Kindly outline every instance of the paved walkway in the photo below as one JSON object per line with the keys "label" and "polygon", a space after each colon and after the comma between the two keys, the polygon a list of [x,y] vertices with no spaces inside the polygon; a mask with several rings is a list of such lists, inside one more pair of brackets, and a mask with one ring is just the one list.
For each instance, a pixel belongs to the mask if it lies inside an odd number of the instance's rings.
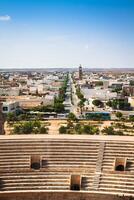
{"label": "paved walkway", "polygon": [[90,139],[88,140],[103,141],[118,141],[120,143],[121,141],[128,142],[126,141],[132,142],[130,141],[134,142],[134,136],[108,136],[92,135],[63,135],[65,134],[59,135],[61,134],[57,135],[52,135],[44,134],[46,135],[39,134],[37,135],[0,135],[0,140],[5,139],[18,139],[16,140],[21,139],[36,139],[34,140],[39,139],[72,139],[73,141],[73,139],[77,140],[75,139],[81,140],[85,140]]}
{"label": "paved walkway", "polygon": [[49,129],[48,134],[53,135],[55,135],[59,134],[59,130],[60,126],[66,123],[66,120],[49,120],[50,124],[52,124],[48,127]]}

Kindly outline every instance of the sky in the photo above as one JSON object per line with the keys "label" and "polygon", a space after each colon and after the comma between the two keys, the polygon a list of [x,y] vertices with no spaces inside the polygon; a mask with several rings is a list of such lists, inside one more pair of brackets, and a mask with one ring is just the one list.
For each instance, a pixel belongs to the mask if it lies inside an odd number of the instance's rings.
{"label": "sky", "polygon": [[0,68],[27,68],[70,67],[76,67],[80,64],[85,67],[94,68],[134,68],[134,0],[0,0]]}

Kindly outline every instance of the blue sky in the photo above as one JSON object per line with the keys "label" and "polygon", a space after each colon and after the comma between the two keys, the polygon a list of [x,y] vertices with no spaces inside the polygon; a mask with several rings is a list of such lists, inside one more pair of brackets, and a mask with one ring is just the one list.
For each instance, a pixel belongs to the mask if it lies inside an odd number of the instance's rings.
{"label": "blue sky", "polygon": [[20,68],[29,67],[75,67],[81,64],[86,67],[119,67],[134,67],[134,0],[22,0],[0,0],[0,67],[16,67]]}

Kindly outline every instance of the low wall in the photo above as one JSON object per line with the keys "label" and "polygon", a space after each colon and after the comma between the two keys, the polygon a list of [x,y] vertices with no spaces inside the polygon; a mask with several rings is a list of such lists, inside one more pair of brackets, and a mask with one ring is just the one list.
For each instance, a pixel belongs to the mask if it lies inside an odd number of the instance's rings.
{"label": "low wall", "polygon": [[134,198],[130,197],[121,196],[108,194],[101,194],[78,192],[10,192],[6,193],[0,193],[0,200],[134,200]]}

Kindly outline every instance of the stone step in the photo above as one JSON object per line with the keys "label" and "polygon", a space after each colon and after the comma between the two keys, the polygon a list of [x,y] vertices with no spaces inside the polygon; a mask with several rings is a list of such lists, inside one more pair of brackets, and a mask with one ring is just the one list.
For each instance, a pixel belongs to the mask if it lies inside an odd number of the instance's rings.
{"label": "stone step", "polygon": [[54,146],[52,145],[59,146],[70,145],[75,146],[73,145],[79,146],[83,145],[84,146],[92,147],[93,145],[93,147],[97,146],[95,147],[99,146],[99,143],[95,142],[90,142],[79,140],[81,141],[74,140],[76,141],[71,140],[69,141],[65,139],[66,140],[60,141],[61,140],[57,141],[51,140],[53,141],[42,140],[41,142],[30,140],[32,141],[27,141],[27,140],[25,141],[21,140],[15,141],[17,140],[9,140],[5,141],[1,140],[0,145],[0,147],[3,147],[7,145],[12,146],[16,146],[14,145],[18,146],[25,145],[25,146],[29,145],[46,146],[44,145],[49,146]]}
{"label": "stone step", "polygon": [[10,185],[17,184],[19,185],[24,183],[28,184],[26,183],[33,184],[37,183],[40,184],[45,183],[47,184],[48,182],[48,185],[53,183],[54,184],[58,182],[60,183],[61,182],[62,184],[67,182],[70,183],[69,179],[60,179],[62,178],[54,179],[56,178],[51,179],[41,178],[43,179],[39,178],[31,178],[30,176],[30,179],[22,179],[24,178],[18,179],[8,179],[7,181],[7,179],[3,181],[4,187],[6,184]]}
{"label": "stone step", "polygon": [[69,153],[73,153],[71,154],[75,153],[79,154],[84,153],[88,155],[92,154],[96,155],[94,154],[98,154],[98,152],[96,150],[94,151],[87,149],[73,149],[73,148],[69,150],[70,149],[65,148],[67,149],[51,149],[51,148],[46,151],[44,149],[40,150],[42,149],[35,149],[31,148],[33,149],[29,149],[23,150],[25,149],[19,150],[21,149],[17,150],[19,149],[14,149],[10,150],[10,149],[2,151],[0,151],[0,155],[8,154],[12,155],[13,153],[17,153],[17,155],[19,154],[26,153],[24,154],[32,153],[36,154],[34,153],[42,153],[46,154],[53,153],[59,153],[60,151],[60,154]]}
{"label": "stone step", "polygon": [[116,185],[120,184],[124,184],[125,186],[125,184],[129,185],[133,185],[134,179],[133,180],[127,179],[126,181],[121,179],[113,179],[115,180],[108,179],[110,180],[106,179],[102,179],[100,180],[101,184],[118,184]]}
{"label": "stone step", "polygon": [[115,189],[111,188],[108,188],[108,189],[104,187],[103,189],[103,187],[99,189],[99,191],[104,192],[102,193],[107,192],[109,195],[110,193],[119,195],[119,192],[122,197],[124,194],[128,196],[129,195],[133,195],[134,191],[134,190],[128,189],[127,188],[125,189],[113,188]]}
{"label": "stone step", "polygon": [[30,185],[28,186],[18,186],[16,187],[12,186],[8,187],[10,186],[3,187],[5,188],[0,189],[0,191],[10,191],[25,190],[70,190],[70,184],[69,186],[67,185],[61,186],[63,185],[55,185],[51,186],[45,185],[47,186],[43,185],[44,186],[39,185],[35,186],[34,185]]}
{"label": "stone step", "polygon": [[23,185],[21,186],[34,185],[32,186],[36,185],[40,185],[44,186],[43,185],[47,186],[48,184],[48,186],[51,185],[56,185],[54,186],[58,185],[62,185],[60,186],[70,184],[70,181],[68,180],[62,180],[64,179],[60,180],[60,179],[53,181],[55,180],[40,180],[36,179],[31,181],[27,180],[20,179],[22,180],[20,181],[16,181],[18,180],[12,181],[5,181],[4,179],[3,184],[4,187],[9,186],[17,186],[15,187],[19,186]]}
{"label": "stone step", "polygon": [[121,189],[125,188],[123,189],[129,189],[129,188],[134,190],[134,185],[130,185],[120,184],[121,183],[117,184],[110,184],[100,183],[99,186],[100,188],[103,187],[110,189],[108,188],[112,189],[113,188],[117,189],[117,188]]}
{"label": "stone step", "polygon": [[107,177],[120,178],[129,178],[134,177],[134,173],[130,174],[131,173],[127,174],[122,172],[117,173],[119,172],[114,173],[116,172],[112,173],[105,173],[101,174],[102,177],[106,177],[109,176]]}

